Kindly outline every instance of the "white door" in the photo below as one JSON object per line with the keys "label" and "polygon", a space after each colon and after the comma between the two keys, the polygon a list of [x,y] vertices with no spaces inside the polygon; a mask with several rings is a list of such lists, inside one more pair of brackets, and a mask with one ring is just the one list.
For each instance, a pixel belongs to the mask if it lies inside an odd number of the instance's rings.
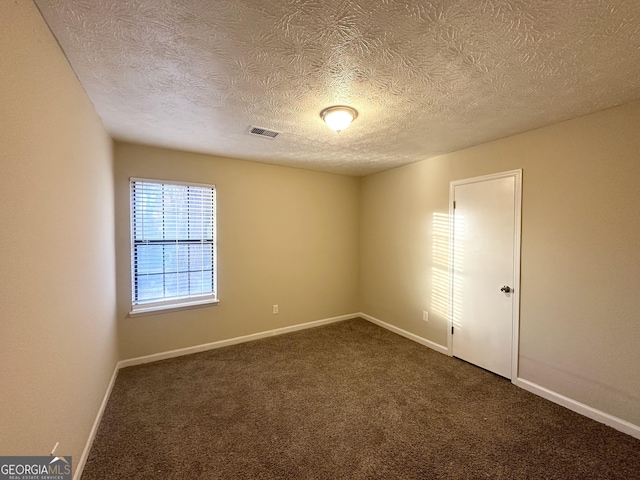
{"label": "white door", "polygon": [[452,238],[452,325],[450,337],[452,355],[510,379],[517,374],[517,330],[519,275],[520,199],[521,170],[483,177],[452,182],[453,217]]}

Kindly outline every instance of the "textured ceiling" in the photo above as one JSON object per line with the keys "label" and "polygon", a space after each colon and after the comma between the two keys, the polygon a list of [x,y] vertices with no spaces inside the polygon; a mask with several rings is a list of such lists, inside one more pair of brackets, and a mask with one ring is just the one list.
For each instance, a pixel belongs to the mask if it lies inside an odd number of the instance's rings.
{"label": "textured ceiling", "polygon": [[[110,133],[117,139],[250,160],[353,175],[365,175],[582,115],[640,98],[640,0],[473,0],[461,1],[323,0],[35,0]],[[325,127],[318,112],[333,104],[351,104],[360,115],[348,130],[338,134]],[[247,135],[250,124],[284,132],[273,140]]]}

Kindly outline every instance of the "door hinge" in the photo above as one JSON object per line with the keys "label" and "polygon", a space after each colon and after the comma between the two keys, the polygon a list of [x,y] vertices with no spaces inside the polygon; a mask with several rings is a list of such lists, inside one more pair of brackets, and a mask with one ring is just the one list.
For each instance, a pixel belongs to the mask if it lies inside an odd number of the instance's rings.
{"label": "door hinge", "polygon": [[453,209],[456,209],[456,202],[454,199],[453,204]]}
{"label": "door hinge", "polygon": [[454,332],[454,326],[452,326],[451,329],[451,333],[453,336]]}

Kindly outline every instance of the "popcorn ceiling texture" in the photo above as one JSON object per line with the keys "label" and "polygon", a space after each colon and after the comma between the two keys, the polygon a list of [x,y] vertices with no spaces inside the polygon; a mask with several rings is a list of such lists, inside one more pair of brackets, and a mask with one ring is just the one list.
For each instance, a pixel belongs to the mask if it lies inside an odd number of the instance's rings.
{"label": "popcorn ceiling texture", "polygon": [[[223,0],[35,0],[110,133],[120,140],[349,175],[369,174],[582,115],[640,98],[640,2],[636,0],[469,0],[465,1]],[[318,116],[321,109],[334,104],[348,104],[359,110],[359,116],[349,129],[339,134],[329,130]],[[283,132],[274,141],[247,135],[250,124]]]}

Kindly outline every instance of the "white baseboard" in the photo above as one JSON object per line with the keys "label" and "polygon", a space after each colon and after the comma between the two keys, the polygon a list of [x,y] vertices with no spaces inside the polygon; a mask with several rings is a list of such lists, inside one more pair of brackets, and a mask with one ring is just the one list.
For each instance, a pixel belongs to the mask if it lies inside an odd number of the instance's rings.
{"label": "white baseboard", "polygon": [[383,321],[361,312],[357,315],[377,325],[402,336],[446,355],[449,355],[449,351],[447,347],[436,343]]}
{"label": "white baseboard", "polygon": [[522,378],[516,378],[511,382],[515,385],[537,395],[587,417],[597,421],[636,438],[640,439],[640,427],[629,422],[601,411],[529,381]]}
{"label": "white baseboard", "polygon": [[87,441],[84,448],[81,456],[76,466],[76,470],[73,479],[76,480],[80,480],[87,460],[101,421],[110,396],[119,370],[119,364],[116,364],[114,370],[95,419]]}
{"label": "white baseboard", "polygon": [[295,325],[256,333],[224,340],[158,353],[129,359],[120,361],[118,365],[121,368],[143,364],[180,356],[187,355],[247,342],[301,330],[320,326],[338,322],[358,317],[361,314],[355,313]]}

